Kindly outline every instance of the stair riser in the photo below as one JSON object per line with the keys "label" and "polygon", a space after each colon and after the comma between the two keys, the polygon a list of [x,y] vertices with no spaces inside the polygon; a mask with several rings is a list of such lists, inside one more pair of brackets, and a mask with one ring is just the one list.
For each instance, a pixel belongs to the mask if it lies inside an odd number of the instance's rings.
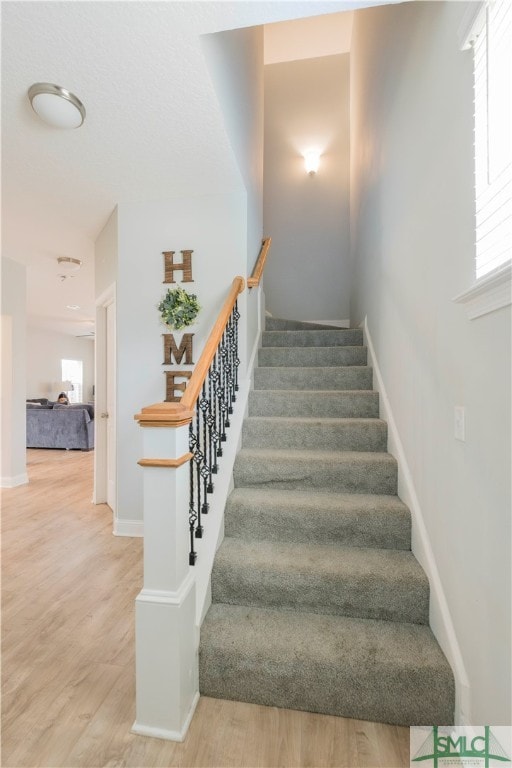
{"label": "stair riser", "polygon": [[200,691],[204,695],[251,702],[269,706],[285,707],[373,721],[407,725],[423,723],[452,724],[454,708],[454,680],[450,667],[429,628],[423,625],[358,619],[269,609],[212,604],[202,628],[200,650]]}
{"label": "stair riser", "polygon": [[265,321],[265,330],[269,331],[274,330],[312,330],[319,329],[332,330],[335,326],[328,324],[323,324],[312,321],[311,322],[303,321],[287,320],[278,318],[267,317]]}
{"label": "stair riser", "polygon": [[249,394],[249,416],[273,416],[282,417],[291,416],[338,418],[379,418],[379,396],[377,392],[370,391],[358,392],[325,392],[320,395],[315,392],[256,390],[252,390]]}
{"label": "stair riser", "polygon": [[397,473],[396,462],[363,454],[358,461],[344,460],[342,453],[338,461],[315,459],[307,462],[293,457],[268,460],[259,458],[247,457],[242,450],[236,460],[234,470],[234,487],[270,488],[283,489],[317,489],[321,491],[387,494],[396,494],[397,486]]}
{"label": "stair riser", "polygon": [[339,510],[328,511],[324,510],[319,514],[318,507],[302,508],[295,506],[264,506],[258,503],[244,504],[229,497],[225,517],[225,536],[254,540],[268,540],[326,544],[338,544],[346,546],[409,550],[411,545],[410,534],[410,516],[408,511],[381,512],[354,510],[347,511]]}
{"label": "stair riser", "polygon": [[261,664],[261,659],[237,655],[230,647],[213,656],[203,647],[200,652],[200,693],[206,696],[319,713],[342,717],[407,726],[429,723],[450,725],[453,721],[454,684],[449,675],[433,677],[429,669],[403,669],[396,667],[377,669],[370,665],[356,669],[346,668],[335,658],[331,665],[307,665],[299,657],[295,665],[283,665],[276,659]]}
{"label": "stair riser", "polygon": [[354,366],[339,368],[274,368],[270,367],[256,368],[254,372],[254,389],[289,390],[371,390],[373,385],[373,373],[371,368]]}
{"label": "stair riser", "polygon": [[282,366],[286,367],[343,366],[356,365],[361,366],[367,364],[367,348],[359,346],[353,347],[315,348],[299,347],[289,348],[267,347],[261,348],[258,354],[258,364],[262,367],[275,367]]}
{"label": "stair riser", "polygon": [[361,420],[357,422],[340,423],[336,424],[315,423],[313,419],[311,424],[290,424],[283,420],[275,424],[276,419],[258,418],[251,418],[244,421],[242,442],[244,447],[252,448],[299,449],[310,450],[345,451],[375,451],[382,452],[386,450],[387,442],[387,427],[385,423],[377,420]]}
{"label": "stair riser", "polygon": [[308,330],[286,331],[264,331],[262,334],[262,347],[290,347],[294,346],[303,347],[314,347],[355,346],[363,344],[363,335],[361,329],[349,329],[345,330]]}
{"label": "stair riser", "polygon": [[311,572],[305,567],[301,569],[279,569],[279,562],[271,569],[252,567],[250,562],[234,567],[218,552],[212,575],[212,601],[219,603],[291,610],[368,619],[424,624],[428,623],[428,581],[424,578],[416,580],[411,572],[410,580],[397,579],[394,571],[376,573],[374,578],[368,573],[349,573],[334,577],[328,572],[328,581],[322,579],[322,571]]}

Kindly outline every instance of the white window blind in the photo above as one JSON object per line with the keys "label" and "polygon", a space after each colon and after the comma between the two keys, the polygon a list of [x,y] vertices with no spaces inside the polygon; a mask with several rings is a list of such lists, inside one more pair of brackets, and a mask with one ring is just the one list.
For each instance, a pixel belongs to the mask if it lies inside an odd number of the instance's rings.
{"label": "white window blind", "polygon": [[495,0],[486,5],[485,12],[481,13],[472,32],[474,63],[475,130],[476,254],[476,279],[480,278],[512,259],[512,5],[509,0]]}
{"label": "white window blind", "polygon": [[68,393],[68,398],[70,403],[79,403],[83,402],[82,398],[83,390],[83,362],[80,360],[73,360],[61,359],[62,375],[62,381],[71,381],[74,389]]}

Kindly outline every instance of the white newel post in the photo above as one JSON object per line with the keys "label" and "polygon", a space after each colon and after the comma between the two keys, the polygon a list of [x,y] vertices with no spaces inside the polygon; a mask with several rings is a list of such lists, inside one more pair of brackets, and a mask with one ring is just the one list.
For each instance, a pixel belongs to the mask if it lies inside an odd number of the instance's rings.
{"label": "white newel post", "polygon": [[199,697],[196,617],[196,588],[193,568],[189,567],[189,529],[188,516],[189,494],[189,466],[188,423],[192,415],[178,404],[165,403],[145,408],[135,417],[143,428],[143,458],[139,461],[144,475],[144,581],[142,590],[136,599],[136,719],[132,729],[134,733],[179,741],[184,738]]}

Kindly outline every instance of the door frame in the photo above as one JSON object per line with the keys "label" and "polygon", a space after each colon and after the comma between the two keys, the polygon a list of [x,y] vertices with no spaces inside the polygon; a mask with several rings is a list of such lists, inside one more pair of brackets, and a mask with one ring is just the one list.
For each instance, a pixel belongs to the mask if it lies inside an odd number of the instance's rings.
{"label": "door frame", "polygon": [[[110,370],[116,393],[116,361],[115,342],[112,349],[107,349],[107,307],[113,307],[115,319],[116,293],[116,284],[112,283],[96,300],[96,332],[95,355],[95,441],[93,504],[107,503],[108,495],[108,460],[107,419],[102,418],[101,414],[107,411],[107,375]],[[114,478],[115,497],[113,509],[113,528],[115,525],[117,498],[117,477]],[[108,414],[115,421],[115,396],[114,399],[114,413]],[[117,460],[112,463],[117,475]]]}

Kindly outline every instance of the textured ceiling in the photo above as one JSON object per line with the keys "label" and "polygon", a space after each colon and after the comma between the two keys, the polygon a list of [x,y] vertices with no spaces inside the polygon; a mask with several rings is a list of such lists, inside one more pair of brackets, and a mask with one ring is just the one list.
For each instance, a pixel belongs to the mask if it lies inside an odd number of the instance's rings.
{"label": "textured ceiling", "polygon": [[[93,273],[94,241],[118,202],[165,198],[199,188],[205,193],[231,190],[241,184],[199,42],[202,34],[342,10],[374,3],[322,2],[78,2],[2,2],[2,255],[26,263],[29,322],[79,335],[91,327],[94,312]],[[33,113],[26,95],[29,85],[41,81],[57,83],[77,94],[86,107],[87,117],[81,129],[66,131],[48,127]],[[84,265],[78,276],[62,282],[56,277],[59,254],[83,259]],[[80,305],[80,311],[66,310],[66,304]]]}

